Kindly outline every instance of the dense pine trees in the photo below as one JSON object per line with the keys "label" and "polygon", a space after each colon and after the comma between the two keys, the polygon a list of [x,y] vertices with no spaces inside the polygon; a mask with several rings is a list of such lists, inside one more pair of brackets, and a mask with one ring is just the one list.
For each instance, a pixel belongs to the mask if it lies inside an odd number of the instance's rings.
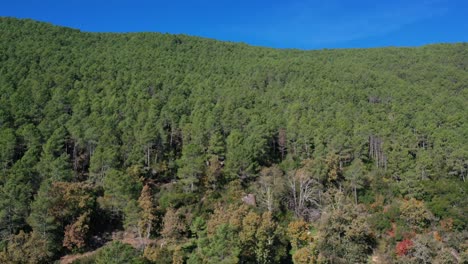
{"label": "dense pine trees", "polygon": [[[0,17],[0,263],[47,263],[64,255],[100,249],[86,261],[100,263],[146,263],[320,263],[365,262],[372,257],[388,262],[415,263],[467,261],[468,177],[468,73],[468,47],[466,43],[433,45],[416,48],[396,48],[310,51],[267,49],[180,35],[148,33],[116,34],[83,32],[28,20]],[[133,247],[120,242],[116,235],[121,229],[136,240]]]}

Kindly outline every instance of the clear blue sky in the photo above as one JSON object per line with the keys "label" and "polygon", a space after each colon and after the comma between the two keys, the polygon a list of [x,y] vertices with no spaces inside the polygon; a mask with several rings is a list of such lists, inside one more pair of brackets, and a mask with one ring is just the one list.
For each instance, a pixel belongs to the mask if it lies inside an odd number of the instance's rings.
{"label": "clear blue sky", "polygon": [[317,49],[326,48],[343,48],[393,46],[415,46],[432,43],[449,42],[468,42],[468,0],[350,0],[346,1],[332,0],[313,1],[309,0],[249,0],[208,0],[186,1],[168,0],[164,1],[154,0],[141,1],[59,0],[3,0],[0,6],[0,16],[23,18],[30,18],[79,29],[83,31],[102,32],[157,32],[180,33],[223,40],[248,43],[253,45],[283,48]]}

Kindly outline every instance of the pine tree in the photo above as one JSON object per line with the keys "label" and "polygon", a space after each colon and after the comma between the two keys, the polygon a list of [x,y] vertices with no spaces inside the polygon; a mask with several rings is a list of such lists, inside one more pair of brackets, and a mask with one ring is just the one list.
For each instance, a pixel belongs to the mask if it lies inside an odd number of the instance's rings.
{"label": "pine tree", "polygon": [[146,246],[146,240],[150,238],[151,233],[153,230],[153,226],[156,219],[155,207],[152,194],[151,189],[147,183],[143,188],[140,196],[138,202],[139,206],[141,209],[140,215],[140,219],[138,225],[138,232],[141,239],[143,239],[143,245]]}

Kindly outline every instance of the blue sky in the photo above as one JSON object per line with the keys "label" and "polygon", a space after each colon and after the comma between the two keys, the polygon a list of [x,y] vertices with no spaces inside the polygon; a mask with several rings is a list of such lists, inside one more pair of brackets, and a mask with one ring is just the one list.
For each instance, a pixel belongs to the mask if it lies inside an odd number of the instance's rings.
{"label": "blue sky", "polygon": [[179,33],[268,47],[309,49],[396,46],[416,46],[433,43],[448,42],[468,42],[468,0],[387,0],[383,1],[373,0],[351,0],[347,1],[329,0],[318,1],[306,0],[259,1],[251,0],[208,0],[186,1],[169,0],[165,1],[154,0],[150,1],[48,0],[25,1],[21,0],[3,0],[0,6],[0,16],[34,19],[93,32],[158,32]]}

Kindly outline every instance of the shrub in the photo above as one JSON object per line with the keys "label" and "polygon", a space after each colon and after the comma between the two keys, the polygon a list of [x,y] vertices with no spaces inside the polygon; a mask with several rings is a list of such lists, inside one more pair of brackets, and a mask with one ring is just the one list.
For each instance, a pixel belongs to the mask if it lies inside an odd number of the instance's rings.
{"label": "shrub", "polygon": [[409,239],[405,239],[405,240],[399,242],[396,246],[396,254],[399,256],[403,256],[407,255],[409,251],[413,246],[413,242]]}

